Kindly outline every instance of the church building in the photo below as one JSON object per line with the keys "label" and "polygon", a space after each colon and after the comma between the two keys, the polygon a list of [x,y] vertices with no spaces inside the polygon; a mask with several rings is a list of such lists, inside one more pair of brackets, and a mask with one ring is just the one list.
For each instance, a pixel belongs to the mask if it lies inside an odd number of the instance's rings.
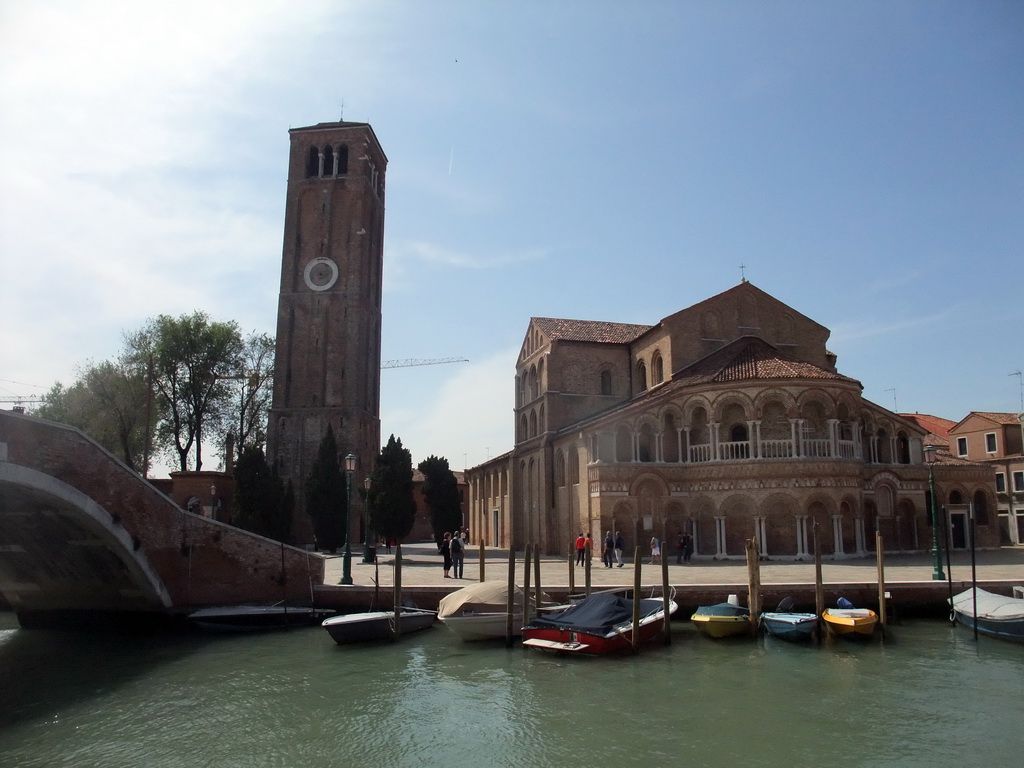
{"label": "church building", "polygon": [[835,355],[826,348],[831,331],[744,280],[734,287],[650,325],[534,317],[530,320],[515,369],[515,445],[511,451],[465,472],[468,485],[467,525],[490,546],[537,544],[548,554],[566,553],[579,532],[590,532],[598,543],[607,531],[622,531],[629,550],[655,536],[672,540],[682,531],[693,534],[697,558],[743,558],[745,540],[755,536],[763,558],[790,559],[812,558],[815,527],[822,554],[834,558],[863,556],[875,550],[875,533],[880,531],[886,551],[928,551],[932,541],[931,479],[936,484],[936,518],[954,534],[953,546],[966,546],[969,514],[973,511],[977,546],[998,546],[992,469],[928,447],[928,429],[863,398],[861,382],[838,372]]}

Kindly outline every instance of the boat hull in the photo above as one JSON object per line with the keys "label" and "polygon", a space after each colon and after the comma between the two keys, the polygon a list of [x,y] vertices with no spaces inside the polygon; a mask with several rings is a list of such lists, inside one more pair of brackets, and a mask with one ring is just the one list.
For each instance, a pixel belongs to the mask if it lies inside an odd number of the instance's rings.
{"label": "boat hull", "polygon": [[812,638],[817,628],[817,615],[810,613],[786,613],[771,612],[762,614],[761,618],[762,624],[769,635],[773,637],[791,642],[805,642]]}
{"label": "boat hull", "polygon": [[332,613],[306,607],[258,606],[237,605],[206,608],[197,610],[189,614],[189,622],[204,631],[220,633],[242,633],[270,631],[312,626],[322,620],[323,615]]}
{"label": "boat hull", "polygon": [[709,637],[717,639],[751,633],[751,623],[748,609],[731,603],[720,603],[714,605],[698,607],[691,617],[691,621],[701,633]]}
{"label": "boat hull", "polygon": [[[952,605],[956,622],[973,631],[977,622],[977,631],[982,634],[1005,641],[1024,644],[1024,599],[999,595],[979,588],[965,591],[955,596],[952,601]],[[978,601],[977,610],[974,606],[975,594]]]}
{"label": "boat hull", "polygon": [[[438,618],[442,624],[451,632],[462,640],[467,642],[503,639],[507,637],[508,617],[507,612],[497,612],[456,615]],[[522,613],[513,613],[512,632],[514,638],[522,635]]]}
{"label": "boat hull", "polygon": [[[322,625],[334,641],[340,645],[388,640],[393,639],[393,629],[394,611],[358,613],[332,617],[324,621]],[[401,614],[400,630],[403,635],[429,628],[433,623],[436,616],[432,611],[404,610]]]}
{"label": "boat hull", "polygon": [[822,616],[829,634],[836,637],[853,638],[868,638],[873,635],[878,621],[877,613],[868,609],[827,609]]}

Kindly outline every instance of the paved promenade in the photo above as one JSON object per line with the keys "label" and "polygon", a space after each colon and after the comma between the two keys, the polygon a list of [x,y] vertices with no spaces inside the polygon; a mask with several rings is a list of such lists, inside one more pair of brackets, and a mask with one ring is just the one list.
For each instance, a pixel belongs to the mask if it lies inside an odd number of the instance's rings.
{"label": "paved promenade", "polygon": [[[443,578],[442,558],[431,543],[403,544],[402,587],[432,587],[451,591],[480,577],[479,547],[468,548],[463,580]],[[676,565],[674,554],[669,557],[669,582],[677,586],[694,585],[746,587],[747,567],[743,559],[721,561],[694,559],[690,565]],[[997,550],[979,551],[976,555],[978,580],[1010,582],[1024,585],[1024,547],[1005,547]],[[887,583],[932,582],[933,568],[931,556],[927,554],[900,555],[888,554],[885,558],[885,579]],[[823,580],[825,584],[877,583],[877,564],[874,557],[836,561],[823,560]],[[363,564],[361,546],[352,550],[352,574],[354,585],[390,587],[394,584],[394,551],[378,550],[378,564]],[[814,584],[814,563],[810,562],[761,561],[761,585]],[[604,568],[598,552],[591,569],[591,585],[596,588],[632,586],[634,577],[632,558],[628,558],[624,568]],[[568,589],[570,568],[566,558],[541,557],[541,582],[543,588]],[[484,567],[486,580],[503,580],[507,578],[508,550],[490,549],[485,552]],[[971,581],[970,552],[954,552],[951,558],[953,583]],[[339,585],[342,575],[342,556],[325,555],[325,585]],[[661,583],[661,566],[650,566],[646,558],[641,568],[642,583],[646,585]],[[574,586],[579,591],[585,584],[584,567],[573,567]],[[523,583],[522,552],[517,554],[516,582]]]}

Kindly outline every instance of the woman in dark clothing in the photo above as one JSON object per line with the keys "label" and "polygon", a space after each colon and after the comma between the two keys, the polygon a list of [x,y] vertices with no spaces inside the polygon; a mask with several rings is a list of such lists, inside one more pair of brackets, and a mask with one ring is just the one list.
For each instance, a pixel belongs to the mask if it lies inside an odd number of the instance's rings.
{"label": "woman in dark clothing", "polygon": [[443,556],[444,578],[450,578],[450,570],[452,566],[452,562],[450,546],[451,534],[446,532],[442,541],[439,547],[439,553]]}

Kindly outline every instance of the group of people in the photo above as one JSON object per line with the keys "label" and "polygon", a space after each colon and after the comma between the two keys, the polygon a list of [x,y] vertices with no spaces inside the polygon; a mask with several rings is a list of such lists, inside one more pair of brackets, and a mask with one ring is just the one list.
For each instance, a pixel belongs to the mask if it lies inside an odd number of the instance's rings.
{"label": "group of people", "polygon": [[[453,533],[445,532],[438,549],[443,558],[444,578],[463,578],[464,570],[464,557],[469,538],[468,528],[463,528]],[[450,572],[454,569],[454,577]]]}

